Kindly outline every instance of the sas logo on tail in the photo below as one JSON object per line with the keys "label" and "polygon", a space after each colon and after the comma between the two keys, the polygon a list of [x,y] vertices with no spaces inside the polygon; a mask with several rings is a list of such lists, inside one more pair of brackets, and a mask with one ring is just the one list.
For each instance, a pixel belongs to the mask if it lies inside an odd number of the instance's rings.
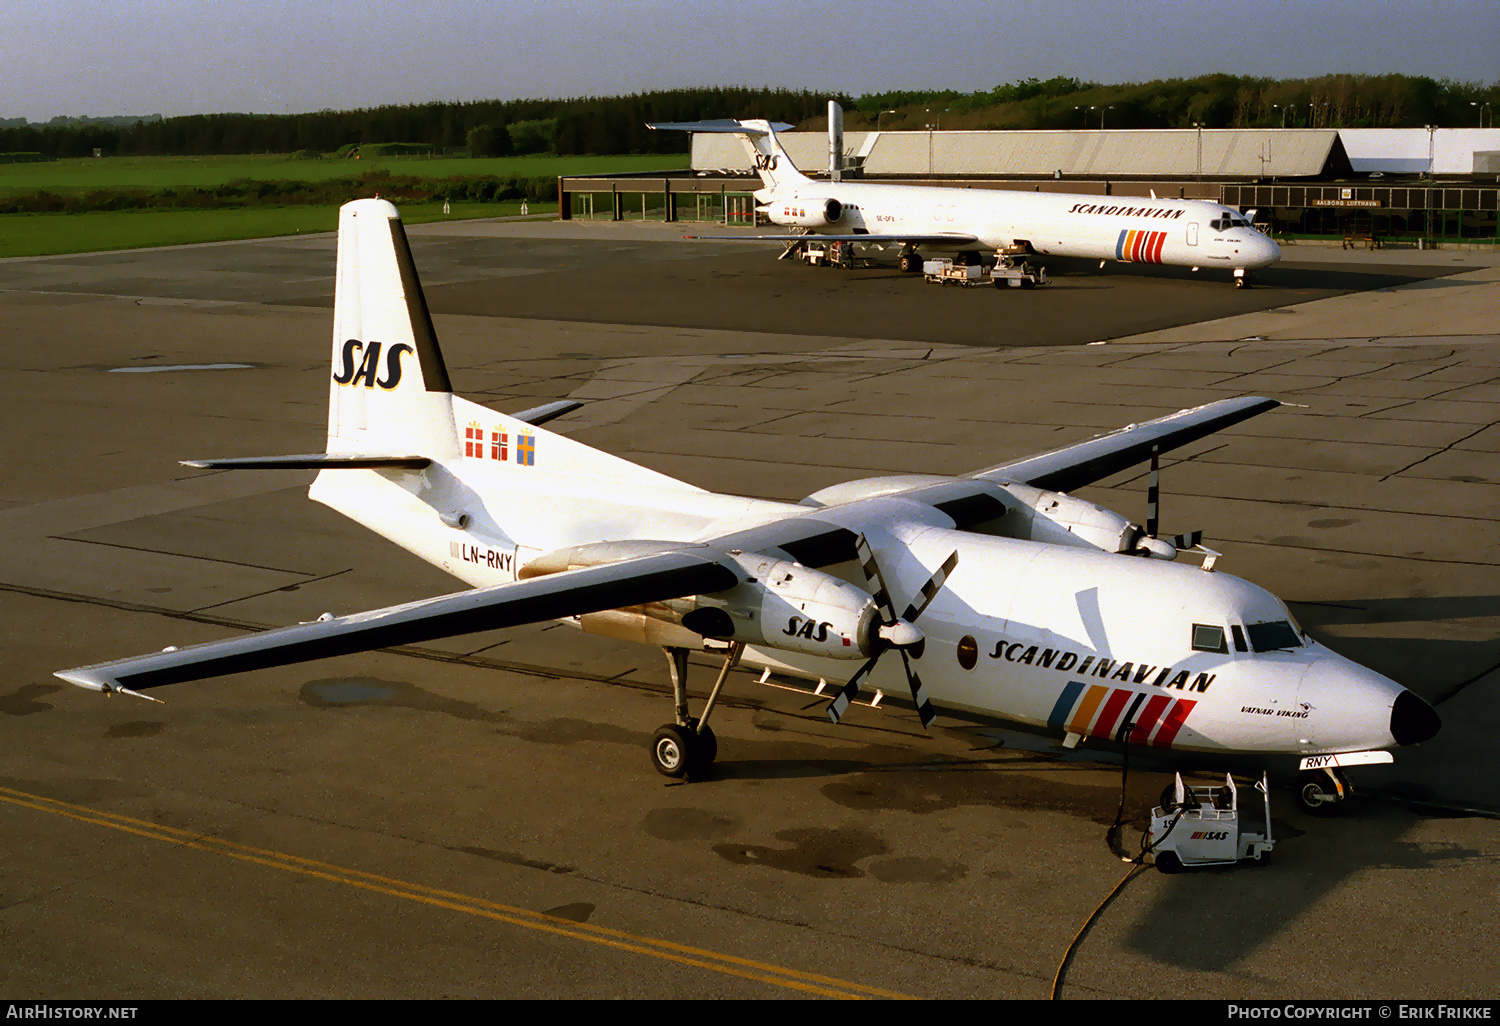
{"label": "sas logo on tail", "polygon": [[[341,366],[333,376],[334,381],[342,385],[361,385],[365,387],[378,387],[384,390],[393,390],[398,386],[402,375],[401,355],[415,351],[412,346],[400,343],[391,346],[386,355],[383,376],[381,372],[381,361],[382,343],[377,341],[366,344],[356,339],[349,339],[343,344]],[[360,360],[356,369],[356,357]]]}

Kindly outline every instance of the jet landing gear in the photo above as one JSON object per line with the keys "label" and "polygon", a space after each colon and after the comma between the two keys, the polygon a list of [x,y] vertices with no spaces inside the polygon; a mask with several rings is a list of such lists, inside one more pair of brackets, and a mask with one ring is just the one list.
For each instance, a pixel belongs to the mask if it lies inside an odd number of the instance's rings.
{"label": "jet landing gear", "polygon": [[693,718],[688,715],[686,683],[688,648],[664,647],[673,687],[676,722],[659,727],[651,738],[650,749],[653,766],[662,775],[673,778],[691,778],[705,774],[717,756],[717,741],[707,722],[729,672],[738,662],[745,645],[737,641],[729,647],[716,681],[705,704],[701,717]]}
{"label": "jet landing gear", "polygon": [[1243,289],[1252,287],[1253,283],[1253,279],[1249,271],[1242,268],[1234,270],[1234,284],[1237,289]]}
{"label": "jet landing gear", "polygon": [[1352,792],[1350,785],[1342,772],[1334,767],[1302,771],[1297,777],[1295,793],[1296,802],[1300,810],[1309,815],[1324,817],[1336,815]]}
{"label": "jet landing gear", "polygon": [[917,273],[923,270],[923,259],[917,251],[904,245],[898,256],[898,265],[901,271],[909,273]]}

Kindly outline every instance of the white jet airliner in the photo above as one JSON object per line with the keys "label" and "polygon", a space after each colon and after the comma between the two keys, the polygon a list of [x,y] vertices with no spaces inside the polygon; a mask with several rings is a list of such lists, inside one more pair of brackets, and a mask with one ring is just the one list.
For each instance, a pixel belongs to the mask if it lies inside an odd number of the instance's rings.
{"label": "white jet airliner", "polygon": [[[194,460],[190,466],[236,469],[317,469],[309,495],[465,582],[470,591],[57,673],[85,689],[134,695],[156,686],[553,619],[587,631],[664,647],[673,674],[675,718],[656,731],[650,749],[655,768],[670,776],[706,773],[718,750],[708,716],[736,660],[810,681],[831,681],[829,715],[837,722],[860,693],[906,691],[919,717],[1018,724],[1064,743],[1138,746],[1160,752],[1294,756],[1303,763],[1298,795],[1310,810],[1331,810],[1348,792],[1340,767],[1391,760],[1386,748],[1427,741],[1439,728],[1433,708],[1402,686],[1329,650],[1306,635],[1275,595],[1227,573],[1173,562],[1178,545],[1068,492],[1276,407],[1276,400],[1246,396],[1185,410],[1047,453],[959,476],[901,475],[850,481],[791,503],[716,494],[602,452],[538,425],[579,405],[565,400],[509,416],[454,396],[396,208],[379,199],[349,202],[340,216],[326,452],[307,455]],[[690,649],[723,654],[718,680],[698,716],[690,716],[685,677]]]}
{"label": "white jet airliner", "polygon": [[775,134],[792,126],[757,120],[649,124],[654,129],[738,134],[765,187],[755,193],[758,211],[774,224],[799,229],[799,234],[726,237],[803,244],[811,234],[826,242],[899,244],[901,269],[914,272],[923,269],[918,247],[956,252],[960,263],[991,253],[1005,267],[1027,255],[1053,256],[1231,270],[1237,288],[1249,285],[1249,273],[1280,260],[1280,247],[1238,210],[1210,201],[936,187],[809,179],[795,167]]}

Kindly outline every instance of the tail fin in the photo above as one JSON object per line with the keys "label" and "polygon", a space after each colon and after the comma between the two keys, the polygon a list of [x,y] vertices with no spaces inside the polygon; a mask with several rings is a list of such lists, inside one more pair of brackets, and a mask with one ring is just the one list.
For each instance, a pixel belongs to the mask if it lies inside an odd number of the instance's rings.
{"label": "tail fin", "polygon": [[647,124],[651,129],[734,134],[739,136],[766,190],[775,190],[781,185],[809,180],[796,167],[775,135],[777,131],[791,129],[792,125],[761,120],[725,120]]}
{"label": "tail fin", "polygon": [[393,204],[375,198],[348,202],[340,209],[327,447],[330,453],[389,452],[415,453],[439,460],[460,454],[454,415],[452,389],[399,214]]}

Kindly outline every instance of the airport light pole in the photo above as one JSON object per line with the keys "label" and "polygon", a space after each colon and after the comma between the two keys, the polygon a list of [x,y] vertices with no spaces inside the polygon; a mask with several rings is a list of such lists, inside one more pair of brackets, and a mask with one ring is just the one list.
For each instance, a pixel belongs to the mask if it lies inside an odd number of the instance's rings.
{"label": "airport light pole", "polygon": [[1100,130],[1103,131],[1105,126],[1104,121],[1105,111],[1112,109],[1112,106],[1105,106],[1100,111]]}
{"label": "airport light pole", "polygon": [[881,130],[880,124],[884,114],[891,113],[896,113],[896,110],[892,109],[890,110],[885,110],[878,113],[877,118],[877,133]]}
{"label": "airport light pole", "polygon": [[1192,126],[1196,131],[1197,151],[1196,178],[1201,181],[1202,175],[1202,134],[1203,122],[1193,122]]}
{"label": "airport light pole", "polygon": [[[1474,101],[1469,104],[1477,108],[1478,118],[1478,127],[1483,128],[1484,126],[1485,108],[1491,107],[1491,103],[1487,102],[1481,104],[1476,101]],[[1493,120],[1491,116],[1492,125]]]}

